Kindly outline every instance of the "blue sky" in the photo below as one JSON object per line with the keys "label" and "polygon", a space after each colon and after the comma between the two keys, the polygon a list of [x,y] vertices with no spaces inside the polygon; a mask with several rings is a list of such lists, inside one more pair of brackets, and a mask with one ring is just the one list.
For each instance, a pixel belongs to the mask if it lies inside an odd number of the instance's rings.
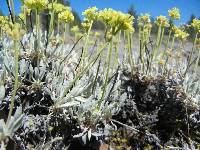
{"label": "blue sky", "polygon": [[[95,6],[100,9],[107,8],[109,7],[123,12],[127,12],[128,8],[132,5],[134,5],[136,10],[138,14],[145,13],[149,13],[152,15],[151,16],[155,17],[159,15],[167,15],[167,10],[173,7],[177,7],[180,9],[181,13],[181,17],[180,24],[187,22],[192,14],[193,14],[198,17],[200,17],[200,0],[70,0],[71,6],[74,10],[76,10],[81,16],[81,12],[89,7]],[[0,7],[4,14],[7,14],[8,12],[6,4],[6,0],[0,0]],[[20,0],[14,0],[15,4],[15,9],[18,14],[20,10]]]}

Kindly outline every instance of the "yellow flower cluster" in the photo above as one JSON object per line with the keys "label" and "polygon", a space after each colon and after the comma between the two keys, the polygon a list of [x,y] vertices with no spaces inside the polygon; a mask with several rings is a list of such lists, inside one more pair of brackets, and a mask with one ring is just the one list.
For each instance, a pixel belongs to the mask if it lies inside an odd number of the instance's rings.
{"label": "yellow flower cluster", "polygon": [[200,30],[200,20],[195,18],[195,20],[194,18],[191,24],[192,27],[196,30]]}
{"label": "yellow flower cluster", "polygon": [[6,16],[0,16],[0,27],[3,32],[7,33],[10,29],[12,27],[12,23],[10,22],[8,17]]}
{"label": "yellow flower cluster", "polygon": [[10,24],[10,26],[11,27],[7,28],[6,32],[9,37],[15,41],[19,41],[23,36],[25,34],[25,30],[22,29],[20,25],[21,24],[16,23],[14,24]]}
{"label": "yellow flower cluster", "polygon": [[81,14],[85,16],[84,20],[88,20],[91,21],[97,19],[98,13],[97,11],[99,10],[95,7],[92,7],[87,9]]}
{"label": "yellow flower cluster", "polygon": [[81,23],[81,25],[83,28],[84,29],[87,31],[88,31],[91,25],[91,21],[90,21],[86,19]]}
{"label": "yellow flower cluster", "polygon": [[54,10],[55,13],[61,13],[61,12],[69,9],[70,11],[70,8],[69,7],[65,7],[64,5],[59,3],[53,2],[54,3],[49,3],[48,5],[48,9],[53,10]]}
{"label": "yellow flower cluster", "polygon": [[138,17],[138,26],[143,26],[147,24],[151,23],[150,16],[149,14],[145,14]]}
{"label": "yellow flower cluster", "polygon": [[2,28],[2,29],[8,24],[9,20],[10,19],[6,16],[0,16],[0,28]]}
{"label": "yellow flower cluster", "polygon": [[174,26],[172,29],[174,31],[174,35],[177,39],[178,38],[182,40],[184,40],[190,35],[188,33],[178,28],[179,27]]}
{"label": "yellow flower cluster", "polygon": [[160,15],[162,16],[159,16],[157,17],[155,22],[158,26],[165,27],[169,27],[169,23],[168,19],[164,16]]}
{"label": "yellow flower cluster", "polygon": [[72,22],[74,19],[74,17],[70,9],[67,9],[63,11],[58,14],[58,17],[59,21],[66,22],[64,23]]}
{"label": "yellow flower cluster", "polygon": [[79,27],[76,25],[77,26],[73,26],[71,29],[72,32],[75,33],[79,32]]}
{"label": "yellow flower cluster", "polygon": [[89,30],[90,26],[91,26],[93,21],[97,19],[98,15],[98,11],[97,13],[98,9],[96,7],[92,7],[87,9],[81,14],[84,15],[85,19],[84,17],[84,22],[82,23],[81,24],[83,28],[87,31]]}
{"label": "yellow flower cluster", "polygon": [[168,14],[171,18],[171,19],[175,20],[179,20],[180,18],[180,13],[179,9],[175,7],[176,8],[173,8],[169,10],[168,9]]}
{"label": "yellow flower cluster", "polygon": [[119,11],[115,11],[115,10],[108,8],[110,9],[105,9],[100,11],[99,10],[98,19],[102,21],[107,25],[111,27],[111,28],[117,30],[115,31],[122,30],[128,30],[133,32],[134,30],[133,25],[133,21],[134,17],[128,14],[125,14]]}
{"label": "yellow flower cluster", "polygon": [[48,4],[48,0],[24,0],[25,7],[26,5],[28,9],[35,9],[39,11],[40,11],[46,8]]}

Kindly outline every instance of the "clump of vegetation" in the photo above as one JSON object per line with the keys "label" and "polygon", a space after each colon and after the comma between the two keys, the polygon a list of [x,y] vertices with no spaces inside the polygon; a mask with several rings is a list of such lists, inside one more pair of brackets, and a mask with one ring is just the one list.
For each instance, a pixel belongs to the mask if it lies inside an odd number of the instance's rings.
{"label": "clump of vegetation", "polygon": [[[143,14],[137,18],[138,34],[134,33],[134,16],[111,9],[100,10],[95,7],[89,8],[83,12],[84,18],[81,27],[69,25],[75,20],[71,8],[55,1],[41,0],[24,0],[21,14],[16,16],[13,9],[13,1],[8,7],[10,11],[10,16],[0,16],[0,52],[1,63],[0,70],[0,137],[1,149],[74,149],[78,150],[121,149],[198,149],[200,142],[200,110],[199,106],[200,94],[199,66],[200,56],[199,36],[200,32],[200,20],[194,19],[191,25],[194,29],[196,35],[193,41],[192,49],[187,54],[184,45],[189,35],[184,28],[176,26],[168,20],[166,16],[158,16],[153,23],[149,14]],[[180,19],[180,12],[176,7],[169,11],[169,19],[173,21]],[[93,25],[99,21],[105,25],[104,31],[100,33],[92,30]],[[31,22],[31,30],[29,30],[26,17],[35,12],[35,24]],[[43,28],[41,17],[45,13],[49,14],[48,28]],[[157,26],[157,34],[155,38],[151,36],[152,26]],[[133,44],[137,35],[138,48]],[[164,36],[167,30],[168,36]]]}

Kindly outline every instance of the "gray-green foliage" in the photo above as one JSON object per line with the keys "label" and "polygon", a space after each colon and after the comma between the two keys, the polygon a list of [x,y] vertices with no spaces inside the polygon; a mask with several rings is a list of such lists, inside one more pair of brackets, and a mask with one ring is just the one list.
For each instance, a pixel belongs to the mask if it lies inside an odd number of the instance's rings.
{"label": "gray-green foliage", "polygon": [[4,84],[5,76],[5,71],[1,70],[0,71],[0,105],[5,96],[5,91],[6,93]]}
{"label": "gray-green foliage", "polygon": [[[23,45],[26,49],[26,52],[20,45],[19,50],[19,55],[23,57],[18,61],[19,68],[18,75],[20,84],[23,85],[23,82],[26,81],[30,82],[35,87],[43,89],[46,93],[50,95],[53,100],[57,98],[59,94],[59,90],[62,91],[65,86],[66,79],[67,75],[71,81],[75,73],[74,71],[78,61],[78,57],[75,51],[68,55],[72,47],[71,45],[60,45],[57,47],[51,47],[49,43],[46,49],[44,41],[41,41],[41,47],[47,51],[47,55],[40,57],[42,58],[39,62],[38,66],[34,67],[31,63],[31,56],[35,51],[35,42],[34,44],[35,37],[31,33],[25,35],[22,41]],[[0,105],[6,98],[9,102],[10,98],[10,94],[5,98],[6,86],[11,85],[14,80],[15,76],[14,69],[15,71],[13,51],[12,49],[13,43],[5,35],[3,42],[3,46],[1,50],[1,57],[3,62],[1,62],[2,67],[0,70]],[[2,118],[0,121],[0,141],[4,141],[8,137],[12,138],[14,133],[20,126],[22,122],[23,116],[21,107],[18,107],[15,112],[14,116],[13,116],[6,122]],[[65,62],[63,64],[62,62],[68,54],[67,60],[70,62],[63,61]],[[48,63],[52,63],[52,68],[50,71]],[[54,89],[48,89],[52,87],[53,88],[61,88],[56,90]],[[53,80],[51,85],[49,85],[50,80]]]}
{"label": "gray-green foliage", "polygon": [[[67,93],[64,93],[66,87],[70,86],[71,81],[73,81],[77,74],[76,69],[79,62],[79,54],[75,50],[70,53],[71,48],[72,49],[73,45],[59,44],[55,47],[49,43],[46,48],[45,41],[41,41],[41,45],[42,49],[45,49],[46,53],[39,62],[39,67],[34,67],[31,65],[29,60],[24,58],[19,61],[19,76],[22,82],[24,78],[28,75],[31,82],[39,85],[46,93],[50,95],[52,99],[55,103],[57,107],[65,109],[71,107],[77,106],[80,108],[78,110],[79,118],[84,119],[81,116],[87,111],[92,111],[98,108],[98,114],[107,114],[109,113],[114,114],[113,110],[118,109],[122,93],[120,93],[120,88],[121,83],[120,78],[121,71],[128,69],[131,73],[131,67],[128,61],[124,60],[122,63],[120,68],[117,72],[118,74],[116,79],[112,79],[106,87],[106,92],[103,100],[101,96],[103,88],[103,83],[105,79],[103,66],[100,67],[100,70],[96,76],[98,66],[97,62],[93,65],[82,74],[76,81]],[[8,74],[11,78],[14,73],[14,59],[10,50],[12,46],[12,42],[5,38],[3,43],[4,47],[2,51],[3,53],[3,60],[4,66],[3,68]],[[195,78],[190,79],[188,73],[183,84],[185,88],[187,93],[196,98],[199,94],[199,88],[197,82]],[[34,52],[35,47],[34,42],[35,38],[32,33],[30,33],[25,35],[22,41],[26,48],[26,52],[20,47],[20,55],[29,55]],[[187,63],[183,62],[177,72],[173,74],[169,74],[170,78],[175,78],[179,83],[179,74],[183,74],[183,70],[185,70]],[[149,73],[150,76],[154,76],[160,73],[161,68],[157,62],[153,62],[151,67],[151,71]],[[165,66],[169,70],[177,65],[175,61],[175,60],[170,62]],[[2,82],[1,84],[1,99],[3,99],[4,95],[5,88]],[[138,68],[142,73],[146,69],[139,65]],[[107,102],[110,96],[114,100],[108,104]],[[112,74],[117,71],[114,68],[109,75],[110,78]],[[52,69],[49,70],[49,62],[52,65]],[[59,42],[58,38],[57,36],[56,41]],[[92,118],[100,117],[101,116],[96,116]],[[44,77],[45,77],[45,81],[42,81]],[[138,57],[138,54],[134,55]],[[97,77],[97,80],[94,78]]]}
{"label": "gray-green foliage", "polygon": [[0,141],[2,141],[6,139],[8,137],[12,138],[13,135],[16,130],[17,132],[17,130],[20,126],[23,118],[22,109],[22,107],[18,107],[15,112],[14,116],[12,116],[10,120],[6,123],[5,122],[3,119],[0,119]]}

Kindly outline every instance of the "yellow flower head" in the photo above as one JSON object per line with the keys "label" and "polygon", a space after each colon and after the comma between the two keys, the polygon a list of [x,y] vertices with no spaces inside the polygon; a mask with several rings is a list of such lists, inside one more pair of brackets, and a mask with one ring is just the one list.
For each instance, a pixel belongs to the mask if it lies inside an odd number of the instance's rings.
{"label": "yellow flower head", "polygon": [[174,36],[177,38],[182,39],[180,40],[185,40],[189,35],[187,32],[183,31],[177,27],[175,26],[172,28],[174,32]]}
{"label": "yellow flower head", "polygon": [[9,20],[10,19],[6,16],[0,16],[0,26],[2,29],[2,27],[6,25],[4,24],[8,24]]}
{"label": "yellow flower head", "polygon": [[86,19],[90,21],[95,20],[97,18],[98,14],[97,10],[99,10],[95,7],[92,7],[87,9],[81,14],[85,16],[85,20]]}
{"label": "yellow flower head", "polygon": [[115,31],[124,30],[128,30],[133,32],[134,30],[133,25],[133,21],[134,17],[129,14],[125,14],[119,11],[115,11],[115,10],[108,8],[110,9],[106,9],[99,11],[98,19],[100,20],[113,29],[114,29],[114,32],[116,35]]}
{"label": "yellow flower head", "polygon": [[71,29],[72,32],[75,33],[79,32],[79,27],[76,25],[77,26],[73,26]]}
{"label": "yellow flower head", "polygon": [[71,11],[67,9],[68,10],[62,11],[62,12],[58,14],[58,18],[60,22],[61,21],[65,22],[65,23],[74,21],[74,17]]}
{"label": "yellow flower head", "polygon": [[3,32],[7,32],[10,27],[10,25],[9,18],[6,16],[0,16],[0,28],[1,28]]}
{"label": "yellow flower head", "polygon": [[55,3],[49,3],[48,5],[48,9],[53,10],[54,10],[55,13],[61,13],[61,12],[66,10],[70,10],[70,8],[68,7],[66,7],[62,4],[54,2]]}
{"label": "yellow flower head", "polygon": [[86,30],[84,31],[88,31],[91,25],[91,21],[90,21],[86,19],[85,18],[84,22],[81,23],[82,27]]}
{"label": "yellow flower head", "polygon": [[172,26],[172,30],[175,34],[176,30],[180,29],[176,26],[174,25]]}
{"label": "yellow flower head", "polygon": [[169,27],[169,23],[168,19],[164,16],[160,15],[162,16],[158,16],[156,19],[155,23],[159,26],[161,25],[163,27]]}
{"label": "yellow flower head", "polygon": [[28,7],[26,8],[33,9],[38,9],[36,10],[40,11],[46,8],[48,3],[48,0],[24,0],[25,7],[26,6]]}
{"label": "yellow flower head", "polygon": [[191,24],[192,27],[196,30],[200,30],[200,20],[195,18],[195,20],[194,18]]}
{"label": "yellow flower head", "polygon": [[175,7],[173,8],[169,10],[168,9],[168,14],[171,18],[171,19],[175,20],[179,20],[180,18],[180,12],[178,8]]}
{"label": "yellow flower head", "polygon": [[149,14],[145,14],[138,17],[138,26],[143,26],[151,23],[150,16]]}

